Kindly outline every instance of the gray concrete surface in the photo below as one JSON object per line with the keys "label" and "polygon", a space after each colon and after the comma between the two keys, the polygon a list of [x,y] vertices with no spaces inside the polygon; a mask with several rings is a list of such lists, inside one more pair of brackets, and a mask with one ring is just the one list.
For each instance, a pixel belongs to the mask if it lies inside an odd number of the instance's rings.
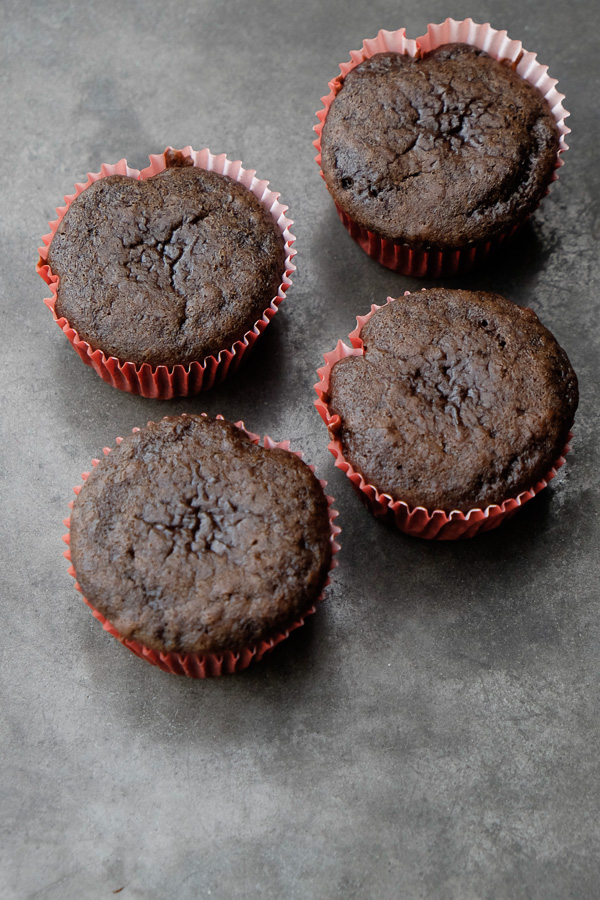
{"label": "gray concrete surface", "polygon": [[[0,606],[2,767],[0,795],[0,897],[48,900],[68,898],[178,898],[590,898],[600,896],[598,850],[598,497],[599,221],[597,3],[465,2],[222,0],[78,3],[61,0],[1,0],[1,191],[3,586]],[[501,530],[470,542],[437,545],[408,538],[372,520],[328,455],[325,429],[312,406],[314,374],[322,355],[353,328],[355,314],[419,284],[381,268],[352,243],[339,223],[313,160],[312,125],[328,80],[363,38],[404,25],[417,37],[429,22],[470,15],[521,38],[561,82],[573,132],[560,181],[509,253],[455,285],[494,289],[536,310],[566,348],[581,380],[581,396],[572,455],[554,485]],[[318,614],[269,658],[242,675],[201,682],[170,677],[136,659],[101,630],[75,592],[61,555],[62,518],[78,475],[113,437],[165,413],[203,410],[245,420],[250,429],[293,442],[330,482],[344,531],[340,567]],[[35,272],[36,246],[62,196],[90,170],[125,156],[140,168],[150,153],[188,144],[240,158],[280,191],[296,224],[299,271],[287,300],[244,372],[216,391],[163,404],[118,393],[81,364],[43,306],[45,287]]]}

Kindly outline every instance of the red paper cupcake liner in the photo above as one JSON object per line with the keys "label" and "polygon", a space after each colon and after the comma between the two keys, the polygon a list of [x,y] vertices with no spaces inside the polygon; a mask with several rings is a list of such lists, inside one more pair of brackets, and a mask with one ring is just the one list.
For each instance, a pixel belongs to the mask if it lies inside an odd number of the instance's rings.
{"label": "red paper cupcake liner", "polygon": [[[571,448],[569,442],[547,474],[528,490],[522,492],[516,497],[507,499],[501,504],[490,505],[485,510],[474,508],[465,513],[455,509],[449,513],[439,510],[430,511],[423,507],[412,508],[402,500],[395,500],[388,494],[379,492],[376,487],[366,481],[361,474],[345,459],[341,443],[334,435],[341,422],[339,415],[331,413],[328,402],[329,380],[333,364],[346,357],[364,355],[364,347],[360,334],[364,325],[381,306],[373,304],[368,314],[357,317],[357,327],[349,335],[350,347],[340,340],[334,350],[324,355],[325,365],[317,370],[319,382],[313,386],[318,396],[315,406],[329,430],[332,439],[327,447],[335,459],[335,466],[346,474],[360,499],[375,516],[393,524],[407,534],[425,539],[448,540],[473,537],[480,532],[488,531],[497,527],[548,485],[565,462],[565,456]],[[387,297],[387,303],[395,302],[395,298]],[[568,441],[572,440],[572,433],[568,433]]]}
{"label": "red paper cupcake liner", "polygon": [[[82,594],[82,598],[104,629],[137,656],[168,673],[195,678],[204,678],[241,671],[249,666],[251,662],[260,660],[263,656],[288,637],[290,633],[304,624],[306,618],[316,612],[316,604],[322,600],[322,592],[313,605],[298,619],[282,632],[276,634],[268,640],[264,640],[255,645],[235,652],[225,651],[221,653],[187,654],[160,652],[147,647],[134,640],[124,638],[112,624]],[[336,539],[342,529],[333,522],[340,515],[333,507],[334,498],[326,494],[330,527],[330,539],[332,554],[329,572],[338,566],[335,556],[341,547]],[[289,441],[276,442],[266,435],[263,440],[263,446],[269,449],[283,449],[293,453],[302,460],[302,452],[291,450]],[[256,445],[260,443],[259,435],[249,432],[241,421],[235,423]],[[75,570],[72,564],[67,572],[76,580]],[[70,530],[71,518],[63,519],[63,524]],[[63,541],[69,546],[70,531],[63,536]],[[70,548],[62,554],[71,563]],[[330,573],[323,586],[323,590],[332,582]],[[73,490],[78,495],[84,485],[76,485]],[[88,479],[90,472],[83,472],[82,477],[83,481]],[[328,482],[320,479],[319,483],[324,490]],[[99,459],[92,459],[92,466],[97,467]],[[105,455],[111,452],[111,448],[105,447],[103,451]],[[75,588],[81,593],[80,585],[75,580]],[[115,443],[120,444],[124,438],[118,436]],[[74,500],[68,505],[72,510]],[[222,415],[217,415],[216,419],[223,419]],[[315,467],[311,465],[310,469],[314,473]],[[134,433],[141,429],[133,428]]]}
{"label": "red paper cupcake liner", "polygon": [[[564,121],[569,114],[563,106],[564,95],[556,90],[557,81],[548,76],[548,67],[537,62],[537,55],[523,49],[521,42],[509,39],[506,31],[498,31],[487,24],[476,24],[470,18],[460,21],[449,18],[439,25],[428,25],[426,34],[414,40],[407,39],[404,28],[392,32],[381,29],[375,38],[364,41],[361,50],[350,52],[350,61],[340,65],[340,74],[329,83],[330,93],[321,98],[324,108],[316,113],[320,123],[314,127],[317,137],[313,143],[317,151],[316,162],[321,167],[321,139],[323,127],[331,104],[341,89],[346,75],[360,63],[378,53],[393,51],[414,57],[447,43],[457,42],[466,43],[484,50],[496,60],[510,61],[514,70],[537,89],[547,101],[559,131],[559,148],[552,182],[558,178],[556,170],[564,164],[562,155],[568,148],[565,137],[570,131]],[[368,255],[388,268],[413,277],[432,277],[451,276],[467,272],[508,240],[523,223],[519,223],[508,231],[483,244],[471,245],[459,250],[442,251],[422,249],[414,250],[405,244],[390,242],[353,221],[336,203],[336,208],[342,222],[352,237]]]}
{"label": "red paper cupcake liner", "polygon": [[[65,205],[57,208],[57,219],[49,223],[50,232],[42,237],[43,246],[39,247],[38,273],[50,287],[51,296],[43,300],[52,313],[55,321],[86,365],[90,365],[104,381],[121,390],[155,399],[167,399],[194,394],[212,387],[234,372],[274,316],[292,282],[290,277],[295,270],[292,260],[296,253],[292,246],[296,238],[289,229],[293,222],[285,215],[288,207],[279,202],[280,194],[270,190],[268,181],[257,179],[255,170],[244,170],[240,161],[230,161],[225,154],[214,155],[207,149],[195,151],[190,145],[179,152],[168,147],[163,154],[149,156],[150,165],[141,171],[129,167],[124,159],[113,165],[103,164],[99,173],[88,173],[86,182],[75,184],[75,193],[65,196]],[[191,159],[196,167],[226,175],[247,187],[271,214],[284,237],[286,253],[285,272],[277,293],[253,327],[229,348],[223,348],[219,353],[185,365],[163,366],[139,365],[107,355],[100,349],[94,350],[77,332],[64,317],[57,317],[55,309],[59,278],[52,271],[47,262],[48,247],[60,223],[73,200],[95,181],[117,173],[143,181],[167,168],[167,154],[175,152]]]}

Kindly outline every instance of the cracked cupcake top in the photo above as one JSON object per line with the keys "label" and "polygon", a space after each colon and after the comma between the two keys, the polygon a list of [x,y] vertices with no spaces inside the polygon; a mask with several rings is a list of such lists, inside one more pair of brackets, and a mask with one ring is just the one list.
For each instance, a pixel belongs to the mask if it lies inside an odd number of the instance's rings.
{"label": "cracked cupcake top", "polygon": [[157,651],[201,653],[243,649],[283,631],[309,609],[320,594],[329,568],[331,552],[328,504],[320,484],[307,465],[291,452],[257,446],[237,427],[227,422],[198,416],[165,418],[128,437],[93,470],[75,501],[71,519],[70,549],[76,576],[85,596],[123,635]]}
{"label": "cracked cupcake top", "polygon": [[277,293],[285,268],[285,243],[277,225],[250,190],[226,176],[196,168],[177,158],[172,166],[144,181],[116,175],[96,181],[74,200],[49,245],[48,264],[60,278],[56,307],[56,317],[64,316],[81,338],[107,355],[138,364],[164,365],[185,364],[230,347],[252,328]]}
{"label": "cracked cupcake top", "polygon": [[352,220],[388,240],[416,248],[456,249],[498,236],[526,218],[534,210],[547,189],[555,167],[559,143],[557,128],[547,103],[538,91],[509,67],[468,44],[446,44],[417,59],[393,52],[377,54],[350,70],[330,108],[322,132],[322,171],[333,198]]}
{"label": "cracked cupcake top", "polygon": [[497,294],[435,288],[400,298],[375,312],[360,331],[365,355],[345,357],[332,367],[328,395],[329,412],[342,420],[331,426],[332,436],[340,440],[345,457],[370,485],[413,508],[469,511],[506,500],[533,486],[550,471],[566,444],[578,402],[577,379],[565,353],[531,309],[518,307]]}

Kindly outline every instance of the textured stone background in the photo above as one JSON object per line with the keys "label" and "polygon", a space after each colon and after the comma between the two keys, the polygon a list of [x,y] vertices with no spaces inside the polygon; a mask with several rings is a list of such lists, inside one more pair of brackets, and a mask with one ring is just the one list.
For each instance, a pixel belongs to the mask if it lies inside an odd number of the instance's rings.
{"label": "textured stone background", "polygon": [[[557,4],[518,0],[495,2],[348,3],[341,0],[178,0],[90,3],[1,0],[1,237],[2,361],[3,589],[0,609],[2,766],[0,794],[0,893],[7,898],[110,898],[201,898],[587,898],[599,896],[598,826],[598,495],[599,223],[597,38],[600,10],[594,0]],[[559,182],[509,253],[455,285],[496,290],[534,309],[566,348],[581,380],[581,402],[570,461],[551,487],[498,532],[457,544],[433,544],[405,537],[378,523],[363,509],[327,451],[327,434],[312,405],[315,368],[370,304],[426,284],[396,275],[368,259],[342,229],[313,160],[312,129],[328,81],[364,38],[405,25],[413,38],[448,15],[490,22],[538,53],[566,95],[573,135]],[[252,430],[292,441],[329,481],[344,532],[340,566],[317,615],[264,662],[243,674],[200,683],[170,677],[136,659],[102,631],[76,593],[61,554],[62,519],[79,474],[113,437],[164,413],[202,410],[244,420]],[[290,208],[299,253],[295,285],[249,364],[225,386],[199,397],[162,404],[123,394],[105,384],[75,356],[41,301],[47,291],[35,272],[36,248],[59,201],[85,173],[124,156],[137,168],[168,144],[224,151],[268,179]]]}

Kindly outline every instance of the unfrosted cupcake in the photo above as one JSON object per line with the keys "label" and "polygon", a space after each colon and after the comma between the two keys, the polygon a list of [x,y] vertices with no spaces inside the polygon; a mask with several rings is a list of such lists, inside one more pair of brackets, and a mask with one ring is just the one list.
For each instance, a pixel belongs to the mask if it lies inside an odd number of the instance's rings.
{"label": "unfrosted cupcake", "polygon": [[[451,274],[462,271],[513,232],[535,210],[553,178],[559,151],[564,150],[564,110],[554,102],[558,96],[543,67],[528,65],[523,72],[520,46],[488,27],[448,20],[443,26],[431,26],[427,36],[415,42],[404,39],[404,32],[381,32],[374,41],[366,42],[334,82],[323,113],[317,145],[322,173],[344,224],[367,252],[384,264],[413,275]],[[545,77],[540,90],[540,69]]]}
{"label": "unfrosted cupcake", "polygon": [[[54,316],[73,339],[81,356],[118,387],[158,397],[189,393],[210,385],[233,367],[271,318],[289,285],[291,236],[278,199],[240,165],[190,151],[168,151],[141,174],[128,170],[106,174],[93,180],[71,202],[54,229],[41,262],[43,278],[55,285]],[[171,373],[170,388],[163,388]]]}
{"label": "unfrosted cupcake", "polygon": [[417,292],[393,301],[358,320],[359,326],[351,336],[353,349],[341,345],[325,358],[328,364],[321,372],[318,407],[329,428],[333,452],[378,514],[392,514],[399,526],[422,536],[453,537],[475,532],[474,524],[491,528],[545,485],[559,462],[568,439],[578,401],[577,379],[566,355],[532,310],[519,307],[496,294],[439,288]]}
{"label": "unfrosted cupcake", "polygon": [[198,676],[242,669],[302,623],[322,593],[337,545],[332,540],[339,529],[332,525],[331,501],[309,467],[285,445],[258,446],[258,438],[223,420],[194,415],[165,418],[126,438],[95,467],[77,496],[70,521],[69,551],[74,574],[88,603],[126,646],[169,671]]}

